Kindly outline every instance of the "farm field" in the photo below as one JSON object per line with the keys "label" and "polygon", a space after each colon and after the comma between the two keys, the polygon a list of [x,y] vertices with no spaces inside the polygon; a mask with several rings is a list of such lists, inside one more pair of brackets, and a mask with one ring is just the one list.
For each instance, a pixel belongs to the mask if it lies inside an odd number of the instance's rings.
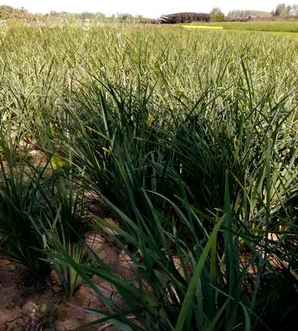
{"label": "farm field", "polygon": [[296,21],[288,22],[284,22],[224,22],[214,23],[194,24],[196,23],[189,24],[185,24],[179,25],[183,28],[188,30],[211,31],[218,31],[222,33],[229,33],[233,32],[242,33],[261,33],[290,38],[298,40],[298,24]]}
{"label": "farm field", "polygon": [[[251,27],[232,23],[223,27],[234,30],[227,33],[217,30],[121,24],[83,27],[75,24],[58,27],[10,25],[0,30],[0,283],[0,330],[74,330],[85,324],[85,330],[173,331],[290,330],[297,317],[298,284],[298,166],[298,44],[297,39],[269,33],[233,31]],[[298,24],[265,23],[268,31],[289,33],[298,32]],[[256,28],[263,31],[265,24]]]}
{"label": "farm field", "polygon": [[194,23],[188,25],[193,26],[197,26],[195,25],[201,26],[220,27],[225,30],[246,31],[254,31],[273,32],[296,33],[298,33],[298,20],[293,20],[291,21],[275,21],[277,22],[271,21],[262,21],[240,22],[216,22],[200,24]]}

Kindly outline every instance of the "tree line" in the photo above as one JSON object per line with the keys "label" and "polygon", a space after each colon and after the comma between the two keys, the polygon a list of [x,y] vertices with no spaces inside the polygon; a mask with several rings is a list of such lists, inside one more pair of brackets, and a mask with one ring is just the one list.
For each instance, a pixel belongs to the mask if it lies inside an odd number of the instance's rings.
{"label": "tree line", "polygon": [[282,4],[278,4],[276,8],[270,12],[261,11],[253,10],[236,10],[230,11],[227,15],[228,18],[238,18],[259,17],[287,17],[294,16],[292,17],[298,16],[298,4],[291,5],[287,5],[283,3]]}
{"label": "tree line", "polygon": [[[94,13],[89,12],[75,13],[50,11],[50,13],[42,15],[33,15],[23,8],[18,9],[10,6],[1,5],[0,8],[0,19],[9,19],[14,18],[19,19],[50,18],[71,18],[83,20],[96,20],[106,22],[116,22],[139,23],[153,23],[158,21],[139,15],[135,16],[128,13],[124,13],[108,16],[100,12]],[[298,4],[288,5],[281,3],[275,9],[270,12],[251,10],[232,10],[225,16],[223,12],[220,8],[214,8],[209,14],[211,21],[222,21],[225,19],[243,19],[251,17],[298,17]]]}

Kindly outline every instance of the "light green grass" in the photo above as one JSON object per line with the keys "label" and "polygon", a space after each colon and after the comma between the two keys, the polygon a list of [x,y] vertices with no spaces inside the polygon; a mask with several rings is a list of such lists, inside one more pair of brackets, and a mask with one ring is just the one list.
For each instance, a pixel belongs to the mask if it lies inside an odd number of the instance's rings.
{"label": "light green grass", "polygon": [[184,29],[192,30],[205,31],[216,31],[223,32],[254,33],[265,33],[277,36],[285,37],[297,40],[298,38],[298,23],[294,22],[292,24],[288,22],[267,22],[269,23],[257,22],[246,23],[240,22],[233,22],[229,23],[225,22],[219,23],[211,23],[200,25],[195,24],[181,25]]}
{"label": "light green grass", "polygon": [[[214,26],[221,27],[225,30],[235,30],[254,31],[281,32],[294,33],[298,33],[298,21],[276,21],[262,22],[257,21],[253,22],[224,22],[212,23],[200,24],[200,26],[208,26],[212,27]],[[197,24],[193,23],[194,27]]]}

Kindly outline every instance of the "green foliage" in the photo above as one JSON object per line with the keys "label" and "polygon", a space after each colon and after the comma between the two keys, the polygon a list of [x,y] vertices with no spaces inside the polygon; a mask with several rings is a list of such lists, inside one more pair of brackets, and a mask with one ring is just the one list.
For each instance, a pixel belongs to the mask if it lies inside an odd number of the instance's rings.
{"label": "green foliage", "polygon": [[1,248],[6,255],[30,268],[36,278],[43,277],[49,270],[48,266],[40,259],[45,256],[42,252],[43,246],[42,239],[35,230],[33,223],[35,218],[39,218],[41,210],[44,206],[45,202],[43,198],[43,193],[45,181],[43,179],[43,168],[30,173],[29,180],[24,168],[5,170],[2,162],[1,184],[0,221],[0,230],[2,243]]}
{"label": "green foliage", "polygon": [[291,6],[287,6],[284,4],[278,4],[274,12],[274,16],[281,16],[285,17],[289,16],[291,8]]}
{"label": "green foliage", "polygon": [[[121,231],[119,239],[123,243],[129,243],[133,256],[134,263],[137,268],[134,272],[135,278],[134,282],[126,281],[111,273],[98,256],[92,264],[77,264],[72,257],[64,253],[60,254],[60,263],[71,266],[79,273],[86,284],[93,288],[102,301],[107,304],[111,312],[110,317],[105,316],[104,312],[97,311],[99,317],[104,316],[94,323],[98,324],[108,321],[125,324],[133,330],[202,330],[214,330],[221,329],[228,330],[232,327],[240,326],[249,329],[249,318],[245,320],[236,313],[238,307],[246,311],[239,291],[241,279],[237,274],[239,265],[234,264],[235,251],[230,249],[228,253],[217,249],[217,239],[222,222],[219,218],[214,217],[215,227],[209,236],[201,223],[197,212],[187,204],[181,209],[165,197],[159,196],[175,209],[178,215],[176,220],[167,219],[153,205],[148,195],[144,192],[152,217],[144,218],[136,208],[135,210],[136,223],[109,201],[106,201],[126,225],[127,231]],[[90,275],[96,275],[112,284],[115,288],[127,306],[125,314],[114,302],[105,297],[100,288],[91,280]],[[228,257],[232,268],[230,287],[229,293],[225,293],[224,276],[220,273],[223,254]],[[189,242],[181,237],[177,242],[177,225],[187,228]],[[145,227],[151,220],[159,231],[154,234]],[[225,213],[225,222],[230,222],[230,216]],[[129,316],[136,314],[136,320],[131,320]],[[138,232],[133,231],[134,226],[138,226]],[[232,246],[232,242],[227,242],[225,246]],[[202,237],[202,232],[207,234]],[[198,228],[194,230],[196,223]]]}
{"label": "green foliage", "polygon": [[238,19],[246,19],[249,17],[270,17],[271,15],[271,13],[270,12],[254,10],[232,10],[227,14],[227,18]]}
{"label": "green foliage", "polygon": [[18,9],[8,6],[3,5],[1,6],[0,7],[0,19],[20,19],[32,16],[23,8],[19,9]]}
{"label": "green foliage", "polygon": [[[109,313],[98,310],[98,324],[111,320],[120,330],[256,330],[269,325],[281,302],[275,297],[273,284],[281,273],[285,273],[287,281],[280,282],[282,293],[291,293],[297,267],[297,75],[297,41],[268,34],[206,31],[186,31],[174,28],[120,27],[116,25],[82,27],[75,25],[48,28],[10,27],[1,32],[0,64],[1,136],[0,230],[3,252],[27,266],[36,273],[47,274],[50,268],[56,269],[68,297],[73,294],[81,282],[90,286],[109,308]],[[83,247],[83,235],[89,228],[91,215],[87,215],[86,193],[96,193],[113,218],[119,221],[117,233],[111,238],[131,257],[135,268],[135,281],[129,281],[112,272],[94,252],[87,259]],[[125,305],[120,307],[104,295],[92,279],[93,274],[115,286]],[[290,303],[286,315],[281,318],[291,319],[295,312]],[[100,232],[106,225],[95,215]],[[270,29],[281,29],[279,24],[268,23]],[[293,31],[298,27],[294,24],[283,28]],[[37,153],[37,160],[30,157],[32,149]],[[252,28],[265,29],[259,23]]]}
{"label": "green foliage", "polygon": [[46,261],[49,262],[52,269],[56,274],[59,280],[59,284],[62,288],[65,295],[68,299],[72,297],[78,289],[81,284],[82,284],[82,280],[78,272],[70,266],[62,263],[60,263],[59,257],[61,252],[66,255],[71,257],[76,263],[81,264],[85,263],[87,259],[87,255],[86,250],[81,243],[75,243],[70,241],[67,237],[67,230],[68,229],[64,230],[60,223],[57,230],[57,223],[55,223],[54,226],[50,226],[42,235],[44,240],[47,257]]}
{"label": "green foliage", "polygon": [[224,21],[225,17],[224,13],[222,12],[220,8],[214,8],[210,13],[211,21],[216,22],[220,22]]}

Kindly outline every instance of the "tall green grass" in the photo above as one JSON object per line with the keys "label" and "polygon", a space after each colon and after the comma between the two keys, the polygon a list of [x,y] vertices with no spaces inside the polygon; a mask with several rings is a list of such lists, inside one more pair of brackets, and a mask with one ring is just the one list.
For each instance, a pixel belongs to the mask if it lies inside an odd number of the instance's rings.
{"label": "tall green grass", "polygon": [[[295,274],[297,267],[297,94],[298,43],[294,40],[267,35],[186,31],[168,28],[121,27],[109,25],[101,28],[91,26],[87,32],[78,26],[47,28],[10,28],[2,31],[0,52],[1,144],[1,180],[0,229],[4,252],[38,273],[38,268],[30,264],[30,253],[48,270],[53,267],[59,274],[67,296],[71,296],[81,281],[91,287],[107,306],[106,310],[92,312],[98,314],[97,325],[111,320],[119,330],[232,330],[289,329],[287,325],[295,315]],[[94,194],[119,225],[111,238],[133,260],[134,280],[127,280],[116,274],[93,251],[86,255],[80,247],[84,234],[93,226],[96,231],[105,231],[108,224],[97,214],[89,214],[84,192]],[[94,274],[115,286],[123,303],[120,307],[104,295],[94,281]],[[37,150],[45,161],[42,166],[28,158],[29,149]],[[277,282],[285,295],[277,299],[273,294]],[[25,234],[13,240],[14,229],[19,234],[31,233],[30,245]],[[278,307],[287,301],[285,312],[277,314]]]}

